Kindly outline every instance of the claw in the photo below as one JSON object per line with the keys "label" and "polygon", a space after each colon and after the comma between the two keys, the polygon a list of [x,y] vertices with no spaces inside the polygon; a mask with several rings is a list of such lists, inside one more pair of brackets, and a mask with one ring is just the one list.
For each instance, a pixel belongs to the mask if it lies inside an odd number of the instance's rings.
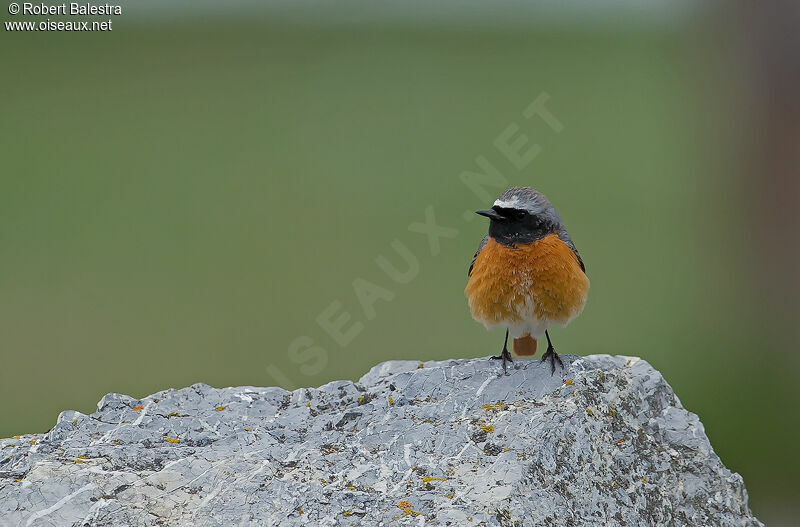
{"label": "claw", "polygon": [[549,346],[546,352],[542,357],[541,362],[543,362],[549,358],[551,367],[551,375],[554,375],[556,367],[556,361],[560,365],[563,370],[564,365],[558,354],[557,354],[552,346]]}
{"label": "claw", "polygon": [[497,360],[503,359],[502,367],[503,366],[504,373],[507,373],[507,363],[509,362],[514,363],[511,354],[505,348],[500,355],[490,357],[490,359]]}
{"label": "claw", "polygon": [[508,350],[507,347],[509,332],[507,329],[506,331],[503,349],[500,355],[496,356],[492,356],[491,359],[497,360],[502,359],[503,361],[502,365],[503,365],[504,374],[507,373],[507,362],[513,362],[511,355]]}
{"label": "claw", "polygon": [[563,363],[558,354],[556,353],[549,336],[549,332],[545,331],[548,343],[548,347],[546,351],[541,360],[542,362],[548,358],[550,359],[551,367],[551,377],[555,372],[555,366],[556,360],[563,370],[564,366]]}

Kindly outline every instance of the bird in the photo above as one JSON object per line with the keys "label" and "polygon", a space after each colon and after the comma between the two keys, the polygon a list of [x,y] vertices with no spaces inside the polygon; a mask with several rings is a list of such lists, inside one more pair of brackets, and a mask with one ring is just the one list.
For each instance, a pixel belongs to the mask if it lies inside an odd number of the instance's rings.
{"label": "bird", "polygon": [[514,362],[508,350],[509,333],[513,339],[513,351],[516,356],[533,356],[537,350],[537,338],[547,337],[547,349],[541,360],[550,360],[551,374],[555,374],[556,362],[563,368],[563,363],[556,352],[547,330],[551,325],[565,326],[581,313],[585,305],[589,287],[589,281],[582,258],[570,237],[559,214],[545,195],[530,187],[514,187],[504,191],[489,210],[476,210],[477,214],[489,218],[488,234],[483,238],[470,264],[465,292],[472,317],[488,329],[505,328],[505,339],[501,353],[491,359],[502,359],[503,372],[507,372],[507,362]]}

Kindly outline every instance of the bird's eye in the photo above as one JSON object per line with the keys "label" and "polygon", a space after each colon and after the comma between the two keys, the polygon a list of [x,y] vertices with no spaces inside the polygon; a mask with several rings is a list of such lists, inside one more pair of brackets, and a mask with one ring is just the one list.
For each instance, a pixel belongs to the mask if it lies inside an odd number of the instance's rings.
{"label": "bird's eye", "polygon": [[523,210],[518,210],[516,211],[515,212],[515,218],[519,220],[520,220],[526,217],[527,216],[527,212]]}

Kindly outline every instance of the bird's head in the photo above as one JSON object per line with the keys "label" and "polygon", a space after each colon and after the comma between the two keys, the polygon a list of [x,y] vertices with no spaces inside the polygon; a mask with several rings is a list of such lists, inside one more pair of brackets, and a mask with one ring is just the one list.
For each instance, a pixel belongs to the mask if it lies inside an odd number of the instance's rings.
{"label": "bird's head", "polygon": [[509,189],[502,193],[494,203],[491,209],[475,211],[477,214],[490,218],[489,235],[497,241],[506,245],[512,245],[516,243],[530,243],[550,234],[558,232],[563,226],[560,216],[546,197],[534,189],[527,187],[517,187]]}

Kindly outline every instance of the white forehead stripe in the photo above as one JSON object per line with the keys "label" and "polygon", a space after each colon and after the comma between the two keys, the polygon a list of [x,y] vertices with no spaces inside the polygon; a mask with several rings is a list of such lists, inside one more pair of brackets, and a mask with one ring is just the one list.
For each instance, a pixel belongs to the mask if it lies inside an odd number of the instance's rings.
{"label": "white forehead stripe", "polygon": [[526,210],[530,212],[535,212],[533,208],[528,204],[523,203],[516,197],[509,200],[503,200],[499,199],[494,202],[493,206],[504,208],[515,209],[519,209]]}
{"label": "white forehead stripe", "polygon": [[494,206],[505,208],[520,208],[521,203],[516,197],[511,200],[503,200],[499,199],[494,202]]}

